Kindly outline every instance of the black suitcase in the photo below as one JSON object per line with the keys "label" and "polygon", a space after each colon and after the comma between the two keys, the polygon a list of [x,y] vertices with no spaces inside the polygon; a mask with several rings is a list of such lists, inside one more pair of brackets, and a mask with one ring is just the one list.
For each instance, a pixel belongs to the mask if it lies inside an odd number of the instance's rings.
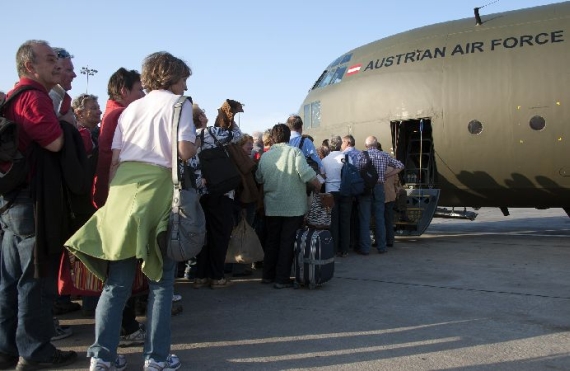
{"label": "black suitcase", "polygon": [[295,287],[302,286],[307,286],[312,289],[332,279],[334,272],[334,247],[332,237],[329,230],[319,230],[308,228],[310,229],[299,229],[296,236],[294,262]]}

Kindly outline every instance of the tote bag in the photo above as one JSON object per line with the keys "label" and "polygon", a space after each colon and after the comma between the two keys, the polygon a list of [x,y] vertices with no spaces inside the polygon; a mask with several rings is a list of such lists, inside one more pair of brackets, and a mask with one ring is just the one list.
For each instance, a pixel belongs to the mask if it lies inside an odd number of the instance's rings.
{"label": "tote bag", "polygon": [[246,220],[245,215],[242,214],[241,220],[235,228],[233,229],[226,255],[226,263],[239,263],[250,264],[258,261],[262,261],[264,257],[263,249],[256,233]]}

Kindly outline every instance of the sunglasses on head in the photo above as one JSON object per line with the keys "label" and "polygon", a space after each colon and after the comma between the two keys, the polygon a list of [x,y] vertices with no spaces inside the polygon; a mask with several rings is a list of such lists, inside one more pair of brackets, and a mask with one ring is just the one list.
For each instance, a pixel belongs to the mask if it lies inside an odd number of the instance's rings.
{"label": "sunglasses on head", "polygon": [[72,55],[67,51],[64,49],[57,49],[57,51],[56,53],[58,58],[62,59],[69,58],[73,58],[73,55]]}

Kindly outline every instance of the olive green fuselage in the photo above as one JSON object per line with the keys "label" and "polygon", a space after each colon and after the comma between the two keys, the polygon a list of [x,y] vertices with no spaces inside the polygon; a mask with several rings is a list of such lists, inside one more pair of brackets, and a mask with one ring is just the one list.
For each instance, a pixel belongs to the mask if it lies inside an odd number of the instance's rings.
{"label": "olive green fuselage", "polygon": [[570,2],[484,16],[482,25],[475,25],[475,19],[471,18],[428,26],[389,37],[355,49],[345,54],[347,61],[330,65],[325,72],[342,67],[347,68],[336,83],[317,82],[304,101],[300,111],[306,126],[303,133],[313,136],[317,145],[330,136],[352,134],[356,140],[356,147],[362,150],[366,136],[375,135],[387,151],[396,146],[394,127],[402,128],[408,123],[426,122],[421,135],[429,136],[432,142],[433,178],[426,186],[441,189],[439,204],[445,206],[490,207],[570,207]]}

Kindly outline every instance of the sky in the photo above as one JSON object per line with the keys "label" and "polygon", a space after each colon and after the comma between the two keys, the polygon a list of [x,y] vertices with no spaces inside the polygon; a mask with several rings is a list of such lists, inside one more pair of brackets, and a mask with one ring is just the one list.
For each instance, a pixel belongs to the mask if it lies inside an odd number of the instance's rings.
{"label": "sky", "polygon": [[[165,0],[158,1],[98,0],[84,1],[36,0],[20,1],[4,0],[2,6],[4,34],[0,39],[0,91],[8,91],[18,79],[15,64],[15,54],[20,44],[30,39],[46,40],[54,47],[63,47],[72,54],[77,76],[69,93],[73,98],[86,91],[97,96],[103,110],[107,97],[107,82],[112,73],[121,67],[140,71],[143,58],[156,51],[166,51],[187,62],[193,73],[187,82],[189,95],[204,109],[212,126],[218,109],[226,98],[244,103],[244,111],[236,119],[244,132],[262,131],[286,120],[289,115],[298,111],[309,89],[328,65],[339,56],[360,46],[394,34],[431,24],[465,18],[473,18],[473,8],[489,4],[479,11],[483,15],[560,2],[543,0],[404,0],[394,1],[360,0],[345,1],[299,0],[275,1],[245,0],[240,2],[221,0],[183,1]],[[80,74],[82,67],[98,71],[92,76]]]}

